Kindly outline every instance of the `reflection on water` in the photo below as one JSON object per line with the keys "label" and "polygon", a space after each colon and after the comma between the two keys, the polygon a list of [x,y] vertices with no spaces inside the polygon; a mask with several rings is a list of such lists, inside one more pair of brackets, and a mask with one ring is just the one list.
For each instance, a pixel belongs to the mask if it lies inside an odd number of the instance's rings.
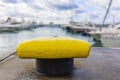
{"label": "reflection on water", "polygon": [[17,34],[5,33],[7,34],[0,34],[0,48],[3,48],[12,47],[16,46],[17,42],[17,36],[18,38]]}
{"label": "reflection on water", "polygon": [[7,47],[5,48],[10,47],[15,47],[19,44],[18,43],[22,41],[31,39],[45,36],[67,36],[76,38],[88,41],[92,44],[95,42],[91,41],[93,40],[88,37],[81,36],[80,34],[74,34],[67,32],[61,28],[57,27],[41,27],[31,30],[29,30],[21,31],[17,33],[0,33],[0,47]]}

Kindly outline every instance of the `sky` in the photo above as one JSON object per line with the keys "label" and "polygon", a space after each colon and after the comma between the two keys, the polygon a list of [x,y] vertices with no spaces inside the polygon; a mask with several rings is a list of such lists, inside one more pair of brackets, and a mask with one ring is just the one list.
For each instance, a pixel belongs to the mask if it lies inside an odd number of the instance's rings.
{"label": "sky", "polygon": [[[89,22],[99,23],[101,24],[110,0],[0,0],[0,20],[7,19],[9,17],[15,18],[18,19],[24,18],[26,20],[35,20],[39,21],[48,22],[52,21],[58,23],[67,23],[72,19],[73,21],[82,22],[86,21],[87,22],[91,21]],[[120,22],[120,0],[113,0],[110,11],[108,15],[105,23],[107,23]]]}

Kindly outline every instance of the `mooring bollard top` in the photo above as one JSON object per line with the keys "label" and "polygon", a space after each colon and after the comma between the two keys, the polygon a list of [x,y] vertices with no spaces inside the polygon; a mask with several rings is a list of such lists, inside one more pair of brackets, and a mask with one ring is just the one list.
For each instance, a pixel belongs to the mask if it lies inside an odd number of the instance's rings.
{"label": "mooring bollard top", "polygon": [[44,38],[39,38],[35,39],[22,42],[18,45],[17,49],[17,53],[18,57],[23,58],[29,58],[44,59],[52,59],[67,58],[85,58],[89,56],[90,48],[91,48],[89,43],[86,41],[73,38],[69,37],[42,37]]}

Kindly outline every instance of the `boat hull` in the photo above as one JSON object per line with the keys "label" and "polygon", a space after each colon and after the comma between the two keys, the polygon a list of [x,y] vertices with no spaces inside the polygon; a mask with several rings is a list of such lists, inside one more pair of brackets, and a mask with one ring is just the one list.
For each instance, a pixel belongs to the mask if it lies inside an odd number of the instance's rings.
{"label": "boat hull", "polygon": [[101,40],[103,47],[120,47],[120,36],[116,36],[110,35],[112,36],[101,36]]}

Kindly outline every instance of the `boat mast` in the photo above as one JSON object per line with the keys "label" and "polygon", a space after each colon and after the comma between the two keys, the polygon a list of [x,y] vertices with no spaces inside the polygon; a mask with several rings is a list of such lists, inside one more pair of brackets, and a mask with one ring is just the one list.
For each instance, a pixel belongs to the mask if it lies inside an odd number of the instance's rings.
{"label": "boat mast", "polygon": [[[110,0],[106,11],[105,15],[103,19],[102,25],[104,25],[106,19],[110,9],[111,8],[112,0]],[[101,26],[100,29],[101,31]]]}

